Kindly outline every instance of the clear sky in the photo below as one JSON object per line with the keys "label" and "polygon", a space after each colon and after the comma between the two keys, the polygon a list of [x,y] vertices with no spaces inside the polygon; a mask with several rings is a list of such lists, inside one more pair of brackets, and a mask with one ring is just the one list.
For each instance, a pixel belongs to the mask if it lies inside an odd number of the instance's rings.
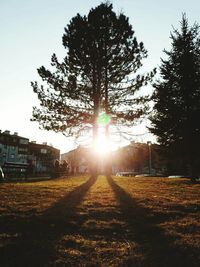
{"label": "clear sky", "polygon": [[[38,124],[30,121],[33,106],[38,104],[37,97],[32,91],[30,84],[31,81],[40,80],[38,75],[36,69],[42,65],[49,67],[51,55],[55,52],[61,61],[65,53],[65,49],[62,45],[62,36],[64,31],[64,27],[69,23],[70,19],[78,13],[83,15],[87,14],[91,7],[95,7],[103,1],[95,0],[4,0],[0,0],[0,130],[9,130],[13,133],[18,132],[20,136],[26,137],[39,143],[47,142],[52,144],[63,152],[70,150],[74,145],[72,141],[67,139],[61,134],[39,130]],[[112,0],[114,9],[117,13],[121,11],[128,17],[135,31],[137,39],[144,42],[145,46],[148,51],[149,57],[144,63],[145,69],[149,70],[160,65],[160,58],[163,57],[163,48],[170,49],[170,32],[173,26],[177,28],[183,12],[185,11],[191,25],[196,21],[200,24],[200,0],[139,0]]]}

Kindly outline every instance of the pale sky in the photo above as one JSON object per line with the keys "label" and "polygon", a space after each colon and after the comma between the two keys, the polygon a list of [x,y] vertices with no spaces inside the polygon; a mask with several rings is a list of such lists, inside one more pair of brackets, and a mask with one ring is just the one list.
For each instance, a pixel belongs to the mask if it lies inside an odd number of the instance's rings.
{"label": "pale sky", "polygon": [[[51,143],[63,153],[73,148],[73,142],[67,139],[61,134],[39,130],[39,124],[30,121],[33,106],[38,104],[37,97],[33,92],[29,82],[36,80],[41,81],[37,72],[37,68],[43,65],[49,67],[52,53],[56,53],[61,61],[65,54],[65,50],[62,44],[62,36],[64,32],[64,27],[69,23],[70,19],[78,13],[85,16],[91,8],[96,6],[102,2],[97,0],[24,0],[0,0],[0,108],[0,128],[2,131],[9,130],[13,133],[18,132],[20,136],[26,137],[39,143],[46,142]],[[112,0],[114,9],[117,13],[121,11],[127,16],[134,29],[138,41],[143,41],[149,55],[148,59],[144,63],[145,69],[149,70],[160,65],[160,58],[164,56],[163,49],[170,49],[170,31],[172,31],[172,26],[179,29],[179,22],[181,19],[182,13],[186,13],[190,26],[196,21],[200,24],[200,1],[198,0],[134,0]]]}

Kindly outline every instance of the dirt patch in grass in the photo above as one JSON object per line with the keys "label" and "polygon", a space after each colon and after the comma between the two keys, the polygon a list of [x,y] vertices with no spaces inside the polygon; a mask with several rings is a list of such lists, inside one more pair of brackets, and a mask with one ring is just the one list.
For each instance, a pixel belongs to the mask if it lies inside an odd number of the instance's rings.
{"label": "dirt patch in grass", "polygon": [[199,246],[200,242],[200,204],[199,199],[200,185],[191,184],[188,180],[156,178],[144,178],[112,177],[99,176],[98,178],[92,177],[78,177],[39,182],[25,183],[1,184],[0,207],[0,266],[73,266],[117,266],[122,267],[132,266],[136,267],[143,266],[151,267],[156,266],[179,266],[183,267],[190,266],[194,267],[200,264]]}

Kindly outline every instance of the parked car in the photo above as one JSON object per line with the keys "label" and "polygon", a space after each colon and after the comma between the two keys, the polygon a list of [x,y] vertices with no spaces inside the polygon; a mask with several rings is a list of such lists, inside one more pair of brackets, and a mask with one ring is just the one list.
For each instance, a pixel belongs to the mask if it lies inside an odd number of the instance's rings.
{"label": "parked car", "polygon": [[120,172],[116,173],[116,176],[122,176],[131,177],[135,176],[135,173],[133,172]]}
{"label": "parked car", "polygon": [[2,168],[1,167],[0,165],[0,181],[3,181],[4,179],[4,173]]}
{"label": "parked car", "polygon": [[172,175],[168,176],[168,178],[183,178],[188,176],[185,175]]}
{"label": "parked car", "polygon": [[147,174],[138,174],[134,177],[149,177],[151,175]]}

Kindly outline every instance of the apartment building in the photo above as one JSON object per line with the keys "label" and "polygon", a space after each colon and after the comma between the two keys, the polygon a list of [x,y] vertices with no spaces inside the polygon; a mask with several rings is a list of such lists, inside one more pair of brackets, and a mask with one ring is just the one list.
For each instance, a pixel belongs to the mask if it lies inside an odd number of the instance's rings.
{"label": "apartment building", "polygon": [[6,177],[25,177],[29,175],[34,175],[48,173],[52,170],[52,166],[54,165],[55,160],[60,158],[60,151],[52,146],[47,145],[47,143],[40,144],[36,144],[36,142],[29,142],[29,139],[25,137],[19,136],[18,133],[11,134],[10,131],[7,130],[3,132],[0,131],[0,166],[2,167]]}
{"label": "apartment building", "polygon": [[55,161],[60,159],[60,150],[57,149],[51,146],[47,145],[46,141],[42,144],[38,144],[34,141],[31,142],[29,142],[29,153],[28,157],[29,167],[29,173],[33,175],[37,175],[46,173],[47,174],[51,172],[53,167],[54,167],[54,163]]}
{"label": "apartment building", "polygon": [[3,132],[0,132],[0,166],[2,166],[6,175],[11,176],[17,173],[21,175],[25,174],[27,172],[28,166],[28,149],[29,139],[24,137],[19,136],[18,133],[10,134],[10,131],[7,130]]}
{"label": "apartment building", "polygon": [[65,161],[64,160],[68,163],[69,168],[69,172],[70,174],[85,173],[89,172],[90,168],[91,160],[91,149],[80,146],[79,147],[75,149],[65,153],[61,154],[61,161]]}

